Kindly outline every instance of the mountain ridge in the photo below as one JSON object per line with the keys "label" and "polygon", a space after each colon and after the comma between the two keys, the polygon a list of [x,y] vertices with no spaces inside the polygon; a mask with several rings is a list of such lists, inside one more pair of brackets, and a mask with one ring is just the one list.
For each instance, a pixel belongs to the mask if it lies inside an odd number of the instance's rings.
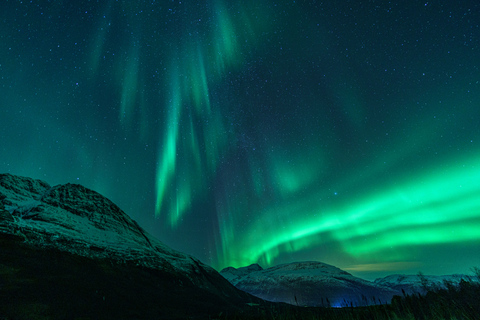
{"label": "mountain ridge", "polygon": [[[17,232],[21,233],[34,244],[39,244],[55,247],[81,255],[101,257],[104,255],[97,250],[87,250],[92,246],[103,248],[109,252],[109,256],[128,259],[139,258],[158,253],[157,259],[164,260],[162,254],[178,259],[189,260],[186,255],[169,248],[149,234],[112,202],[98,193],[79,184],[67,184],[50,187],[47,183],[40,180],[31,181],[27,178],[8,175],[0,175],[0,194],[2,194],[4,207],[11,217],[6,214],[8,220],[14,220]],[[68,246],[62,246],[62,238],[69,238]]]}

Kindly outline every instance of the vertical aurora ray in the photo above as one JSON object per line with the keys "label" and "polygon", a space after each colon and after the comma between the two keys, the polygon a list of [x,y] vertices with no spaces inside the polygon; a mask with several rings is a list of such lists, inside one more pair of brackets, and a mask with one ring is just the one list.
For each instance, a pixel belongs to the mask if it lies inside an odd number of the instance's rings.
{"label": "vertical aurora ray", "polygon": [[240,51],[237,45],[237,35],[234,26],[222,1],[217,1],[215,5],[216,9],[216,25],[214,38],[215,40],[215,46],[214,44],[216,58],[215,65],[216,70],[221,74],[228,68],[231,63],[236,61]]}
{"label": "vertical aurora ray", "polygon": [[241,21],[235,22],[231,15],[232,10],[227,9],[221,1],[215,1],[213,6],[214,10],[206,23],[208,27],[204,29],[185,29],[185,39],[181,40],[172,54],[173,62],[167,80],[171,97],[166,107],[169,116],[166,122],[167,131],[161,134],[165,137],[159,147],[158,164],[156,178],[156,215],[165,217],[172,228],[178,227],[185,214],[189,212],[194,202],[205,197],[207,189],[214,179],[220,158],[229,150],[229,133],[224,122],[223,108],[218,101],[212,102],[210,88],[223,80],[227,71],[231,71],[238,67],[250,45],[242,47],[236,45],[241,38],[247,42],[249,36],[242,32]]}
{"label": "vertical aurora ray", "polygon": [[[181,111],[181,97],[178,88],[179,85],[176,76],[173,76],[171,89],[172,97],[168,104],[167,131],[161,135],[165,137],[162,145],[159,146],[159,164],[156,176],[156,211],[157,215],[161,211],[164,204],[164,200],[167,189],[172,180],[176,167],[177,142],[179,127],[179,119]],[[179,214],[176,209],[170,223],[175,224],[175,217]]]}
{"label": "vertical aurora ray", "polygon": [[211,112],[211,108],[208,85],[207,72],[205,66],[205,62],[201,50],[200,45],[197,50],[198,55],[196,60],[191,61],[190,70],[190,74],[192,78],[190,85],[192,89],[193,102],[198,114],[204,113],[208,114]]}
{"label": "vertical aurora ray", "polygon": [[99,25],[97,34],[94,37],[93,45],[91,49],[91,53],[89,55],[88,63],[90,71],[91,76],[95,76],[97,75],[105,48],[105,40],[110,29],[111,23],[110,21],[111,17],[111,12],[112,4],[113,0],[110,0],[106,6],[105,12],[102,17],[98,23]]}
{"label": "vertical aurora ray", "polygon": [[[171,98],[167,104],[168,117],[166,121],[167,132],[163,134],[166,138],[158,150],[165,150],[159,156],[159,166],[157,170],[157,189],[156,214],[161,215],[165,213],[171,227],[176,227],[184,214],[189,210],[193,200],[198,195],[205,184],[204,179],[208,179],[209,171],[204,172],[205,161],[200,152],[200,146],[209,144],[216,145],[219,140],[206,141],[205,131],[197,129],[195,123],[201,121],[209,122],[210,118],[215,117],[211,110],[207,79],[203,59],[201,53],[195,54],[194,46],[189,46],[185,59],[181,59],[186,64],[172,63],[171,72],[169,78]],[[212,123],[217,130],[221,124]],[[168,197],[170,204],[164,203]]]}
{"label": "vertical aurora ray", "polygon": [[134,42],[132,46],[126,62],[126,66],[124,68],[124,73],[123,77],[122,90],[120,102],[120,120],[122,123],[126,123],[130,122],[132,117],[136,102],[137,102],[138,96],[139,64],[139,51],[138,44]]}

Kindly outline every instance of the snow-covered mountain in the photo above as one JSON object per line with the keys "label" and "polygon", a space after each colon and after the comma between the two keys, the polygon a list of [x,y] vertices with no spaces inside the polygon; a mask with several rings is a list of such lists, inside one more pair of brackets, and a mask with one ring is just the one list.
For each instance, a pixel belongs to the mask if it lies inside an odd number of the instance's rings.
{"label": "snow-covered mountain", "polygon": [[[77,184],[66,184],[52,187],[43,181],[1,173],[0,178],[0,300],[7,301],[13,296],[26,297],[0,306],[0,315],[28,309],[28,305],[47,313],[50,317],[67,318],[86,316],[87,308],[71,316],[53,313],[51,303],[59,303],[55,310],[77,310],[79,303],[98,304],[98,308],[107,312],[107,303],[115,303],[116,307],[109,306],[114,318],[142,318],[136,312],[144,312],[143,302],[153,300],[149,311],[158,310],[154,318],[169,317],[171,312],[178,312],[179,317],[205,312],[217,312],[248,309],[247,303],[256,299],[236,289],[213,269],[193,257],[171,249],[149,234],[112,202],[98,193]],[[65,290],[76,296],[68,296],[61,290]],[[50,279],[48,283],[43,283],[43,279]],[[128,313],[121,313],[123,307]]]}
{"label": "snow-covered mountain", "polygon": [[24,238],[27,243],[42,247],[52,247],[84,256],[100,258],[111,258],[123,261],[133,261],[144,266],[167,269],[171,268],[181,271],[190,271],[200,266],[210,272],[214,270],[192,257],[170,249],[146,232],[117,206],[109,200],[98,193],[77,184],[68,184],[51,187],[43,181],[4,174],[0,176],[0,197],[6,211],[3,215],[8,222],[1,225],[2,231],[7,233],[11,232]]}
{"label": "snow-covered mountain", "polygon": [[450,284],[457,286],[462,280],[469,281],[477,281],[474,279],[467,275],[462,274],[444,275],[440,276],[428,275],[423,276],[425,283],[424,285],[419,275],[413,275],[396,274],[376,279],[374,283],[391,288],[398,291],[404,291],[406,294],[425,293],[425,285],[426,285],[427,289],[440,289],[446,288],[446,284]]}
{"label": "snow-covered mountain", "polygon": [[266,269],[262,269],[259,264],[237,269],[230,267],[219,272],[236,287],[253,295],[269,301],[280,302],[303,306],[331,306],[338,307],[348,305],[360,306],[390,302],[392,297],[400,292],[369,281],[358,278],[336,267],[320,262],[296,262],[298,263],[283,264]]}

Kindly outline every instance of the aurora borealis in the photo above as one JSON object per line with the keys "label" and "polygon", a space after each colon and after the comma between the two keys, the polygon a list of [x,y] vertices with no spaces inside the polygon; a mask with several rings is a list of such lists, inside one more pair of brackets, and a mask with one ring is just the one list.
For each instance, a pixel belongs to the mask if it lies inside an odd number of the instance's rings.
{"label": "aurora borealis", "polygon": [[171,247],[193,255],[217,269],[259,263],[264,267],[293,261],[314,260],[328,263],[366,278],[395,273],[447,274],[467,272],[480,262],[480,5],[475,1],[452,2],[310,1],[99,1],[6,1],[2,5],[0,35],[0,171],[42,179],[51,184],[74,182],[96,190],[111,199],[144,228]]}

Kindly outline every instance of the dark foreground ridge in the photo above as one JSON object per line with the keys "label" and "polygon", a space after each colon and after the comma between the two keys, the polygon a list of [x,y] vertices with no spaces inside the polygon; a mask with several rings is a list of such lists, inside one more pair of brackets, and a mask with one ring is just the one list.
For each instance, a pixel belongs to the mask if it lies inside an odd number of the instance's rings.
{"label": "dark foreground ridge", "polygon": [[39,249],[25,243],[21,237],[0,233],[0,319],[151,319],[204,318],[209,315],[234,314],[249,316],[248,305],[244,305],[249,297],[233,291],[230,297],[195,286],[186,274],[175,274],[133,264],[134,263],[119,264],[109,259],[93,259],[54,249]]}

